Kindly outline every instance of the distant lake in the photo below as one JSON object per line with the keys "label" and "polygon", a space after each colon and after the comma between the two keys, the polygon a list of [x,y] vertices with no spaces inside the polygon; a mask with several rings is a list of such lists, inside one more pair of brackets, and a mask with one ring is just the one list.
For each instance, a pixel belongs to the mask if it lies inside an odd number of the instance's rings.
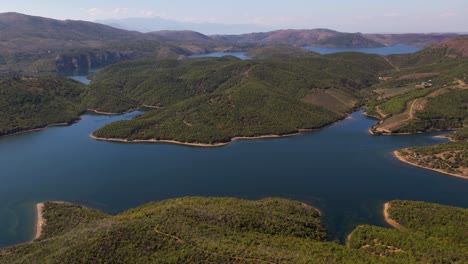
{"label": "distant lake", "polygon": [[186,196],[228,196],[252,199],[275,196],[300,200],[318,207],[324,213],[323,219],[332,238],[344,238],[357,224],[371,224],[385,226],[382,215],[382,203],[394,199],[420,200],[464,207],[468,207],[467,195],[468,181],[411,166],[396,160],[392,154],[393,150],[406,147],[436,144],[445,140],[434,137],[437,133],[390,137],[368,135],[368,128],[376,122],[357,111],[341,122],[321,130],[292,137],[266,140],[237,141],[223,148],[198,148],[167,144],[128,144],[97,141],[90,138],[89,134],[104,125],[119,120],[130,119],[143,113],[135,112],[117,116],[84,115],[81,122],[68,127],[51,127],[39,132],[24,134],[0,139],[0,248],[27,241],[32,237],[34,225],[34,203],[51,200],[60,200],[78,203],[114,214],[153,201]]}
{"label": "distant lake", "polygon": [[335,48],[313,47],[304,47],[304,49],[322,54],[329,54],[343,52],[359,52],[363,53],[383,55],[402,54],[414,53],[418,51],[422,50],[422,48],[414,46],[402,45],[395,45],[391,46],[372,48]]}
{"label": "distant lake", "polygon": [[195,58],[214,57],[218,57],[229,56],[233,56],[243,60],[247,60],[251,59],[249,56],[245,55],[245,52],[213,52],[215,53],[197,54],[189,56],[189,58]]}

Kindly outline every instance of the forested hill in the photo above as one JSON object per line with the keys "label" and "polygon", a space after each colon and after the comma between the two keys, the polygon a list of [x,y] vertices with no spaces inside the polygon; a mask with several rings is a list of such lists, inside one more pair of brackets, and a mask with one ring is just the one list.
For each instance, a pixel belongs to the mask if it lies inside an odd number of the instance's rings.
{"label": "forested hill", "polygon": [[[318,128],[336,121],[343,117],[357,105],[361,90],[377,82],[379,71],[391,69],[390,65],[380,56],[360,54],[344,54],[342,58],[337,57],[299,58],[276,60],[242,61],[233,57],[194,59],[184,61],[168,60],[163,61],[145,60],[117,64],[100,72],[89,89],[87,97],[90,103],[89,108],[107,112],[120,112],[146,105],[157,108],[134,120],[114,123],[96,131],[94,135],[101,138],[132,140],[174,140],[186,143],[199,143],[210,144],[227,142],[236,137],[250,137],[266,135],[281,135],[295,133],[302,129]],[[354,56],[357,60],[349,60],[348,56]]]}
{"label": "forested hill", "polygon": [[41,237],[36,241],[0,250],[0,263],[87,263],[99,261],[110,263],[319,263],[468,263],[467,236],[459,230],[467,230],[468,209],[411,201],[391,201],[387,214],[402,230],[365,225],[357,227],[349,236],[346,245],[326,241],[327,233],[317,210],[301,202],[275,198],[252,201],[230,198],[213,198],[187,197],[152,203],[129,210],[116,216],[110,216],[96,210],[72,204],[51,202],[45,203],[43,215],[46,220]]}
{"label": "forested hill", "polygon": [[12,77],[0,79],[0,136],[6,135],[31,129],[42,128],[53,123],[69,124],[79,119],[79,115],[84,112],[81,96],[85,89],[83,85],[69,79],[53,77]]}

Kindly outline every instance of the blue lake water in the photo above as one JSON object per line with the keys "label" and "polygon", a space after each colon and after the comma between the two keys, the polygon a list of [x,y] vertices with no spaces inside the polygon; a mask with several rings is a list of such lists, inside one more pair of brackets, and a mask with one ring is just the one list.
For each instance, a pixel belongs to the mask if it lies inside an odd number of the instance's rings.
{"label": "blue lake water", "polygon": [[356,225],[365,223],[385,226],[381,212],[383,202],[394,199],[420,200],[464,207],[468,207],[468,181],[403,164],[392,156],[392,151],[400,148],[440,143],[445,140],[432,137],[438,133],[388,137],[368,135],[368,129],[375,121],[357,112],[341,122],[321,130],[292,137],[262,140],[238,141],[222,148],[198,148],[167,144],[128,144],[97,141],[90,138],[89,134],[103,125],[119,120],[132,118],[142,112],[135,112],[118,116],[84,115],[81,122],[67,127],[52,127],[39,132],[29,133],[0,139],[0,248],[29,240],[33,233],[35,203],[50,200],[60,200],[78,203],[114,214],[148,202],[183,196],[231,196],[252,199],[274,196],[297,199],[316,206],[324,212],[323,217],[332,239],[345,237]]}
{"label": "blue lake water", "polygon": [[243,60],[247,60],[251,59],[249,56],[245,55],[245,52],[213,52],[215,53],[197,54],[189,56],[189,58],[195,58],[214,57],[218,57],[229,56],[233,56]]}
{"label": "blue lake water", "polygon": [[316,52],[322,54],[329,54],[343,52],[358,52],[365,53],[382,55],[403,54],[414,53],[418,51],[422,50],[422,48],[413,46],[403,45],[395,45],[391,46],[372,48],[335,48],[313,47],[304,47],[304,49]]}

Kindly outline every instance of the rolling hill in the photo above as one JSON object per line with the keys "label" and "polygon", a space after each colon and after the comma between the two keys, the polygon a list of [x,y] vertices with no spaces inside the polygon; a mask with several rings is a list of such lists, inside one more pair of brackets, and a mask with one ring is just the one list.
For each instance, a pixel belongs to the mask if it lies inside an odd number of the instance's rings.
{"label": "rolling hill", "polygon": [[85,109],[81,103],[81,96],[84,91],[84,85],[78,83],[69,79],[53,77],[12,77],[8,78],[0,78],[0,136],[16,133],[26,130],[42,128],[49,125],[58,123],[64,125],[77,121]]}
{"label": "rolling hill", "polygon": [[36,241],[0,250],[0,263],[174,263],[440,263],[467,263],[467,240],[462,231],[467,229],[468,209],[411,201],[393,201],[385,205],[386,219],[397,228],[388,228],[366,225],[358,226],[349,236],[346,245],[326,241],[327,234],[318,210],[302,202],[276,198],[270,198],[254,201],[230,198],[187,197],[152,203],[131,209],[116,216],[107,215],[99,211],[73,204],[52,202],[45,203],[42,215],[46,220],[41,236]]}
{"label": "rolling hill", "polygon": [[160,31],[156,31],[147,33],[148,35],[160,37],[161,39],[171,41],[214,41],[210,37],[205,35],[198,32],[186,30],[177,31],[173,30],[164,30]]}
{"label": "rolling hill", "polygon": [[347,33],[339,32],[327,29],[312,29],[308,30],[278,30],[269,32],[244,34],[240,35],[218,35],[210,36],[214,39],[230,42],[239,43],[254,43],[268,45],[283,45],[306,46],[337,47],[379,47],[400,44],[411,45],[425,47],[451,39],[459,37],[459,35],[450,33],[430,34],[375,34]]}
{"label": "rolling hill", "polygon": [[[296,133],[302,129],[318,128],[343,118],[357,104],[360,90],[378,82],[379,71],[387,70],[392,67],[380,56],[354,53],[337,56],[320,56],[311,54],[319,57],[244,61],[232,57],[193,59],[183,61],[169,60],[161,61],[143,60],[113,65],[98,73],[93,83],[89,87],[87,96],[90,108],[106,112],[122,112],[145,105],[157,108],[133,120],[114,123],[104,127],[93,133],[97,139],[136,141],[142,140],[165,141],[171,140],[189,144],[224,144],[237,137],[254,137],[268,135],[282,135]],[[314,90],[335,88],[327,99],[335,102],[326,105],[316,104],[311,98],[321,95]]]}

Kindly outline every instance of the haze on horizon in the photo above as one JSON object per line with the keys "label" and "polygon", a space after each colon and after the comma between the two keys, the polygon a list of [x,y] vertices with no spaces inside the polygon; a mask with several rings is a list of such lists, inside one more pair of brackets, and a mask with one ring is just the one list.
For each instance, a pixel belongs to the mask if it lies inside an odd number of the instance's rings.
{"label": "haze on horizon", "polygon": [[[130,2],[122,0],[108,0],[96,1],[92,0],[72,1],[49,0],[45,1],[28,1],[22,0],[14,1],[0,0],[0,12],[15,12],[59,19],[67,19],[91,21],[98,21],[131,18],[164,19],[188,25],[203,24],[196,28],[204,34],[225,33],[242,33],[280,29],[300,29],[327,28],[339,31],[348,32],[379,33],[393,33],[468,32],[468,1],[464,0],[401,0],[387,1],[363,0],[349,1],[331,0],[327,1],[305,0],[280,1],[258,0],[254,1],[240,0],[236,1],[218,0],[191,1],[187,0],[174,0],[170,1],[162,0],[142,0]],[[226,30],[232,32],[211,32],[215,29],[203,30],[206,23],[220,25],[230,25]]]}

